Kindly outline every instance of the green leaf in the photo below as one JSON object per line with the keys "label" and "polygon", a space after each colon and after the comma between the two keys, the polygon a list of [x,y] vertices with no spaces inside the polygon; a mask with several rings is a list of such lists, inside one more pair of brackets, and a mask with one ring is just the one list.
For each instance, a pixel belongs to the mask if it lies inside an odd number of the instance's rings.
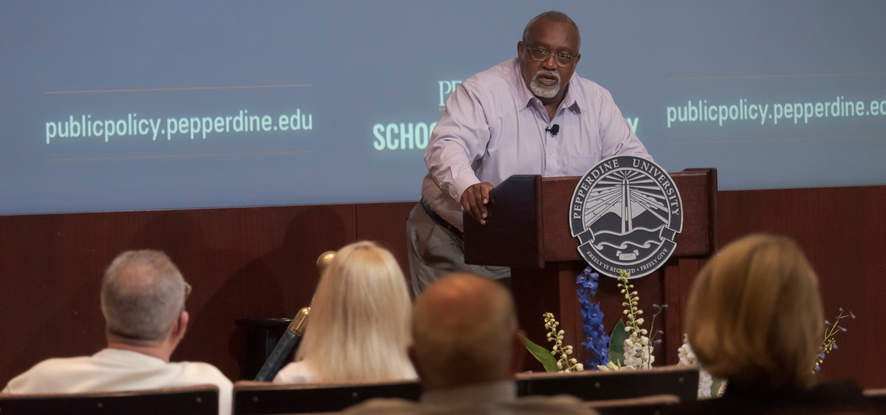
{"label": "green leaf", "polygon": [[546,372],[558,372],[557,364],[557,360],[549,350],[533,342],[526,337],[523,337],[523,343],[526,348],[533,357],[542,364]]}
{"label": "green leaf", "polygon": [[609,347],[609,360],[620,366],[624,365],[624,340],[628,337],[628,333],[625,330],[625,324],[623,319],[619,319],[611,333]]}
{"label": "green leaf", "polygon": [[722,379],[712,378],[711,392],[710,396],[713,398],[720,397],[719,392],[723,381]]}

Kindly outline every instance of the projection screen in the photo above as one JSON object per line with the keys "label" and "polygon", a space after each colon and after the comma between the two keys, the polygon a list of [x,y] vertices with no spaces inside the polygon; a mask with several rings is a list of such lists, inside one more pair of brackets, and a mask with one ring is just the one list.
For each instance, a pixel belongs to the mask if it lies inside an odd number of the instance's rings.
{"label": "projection screen", "polygon": [[514,56],[525,22],[549,8],[564,11],[576,21],[582,34],[581,59],[575,72],[608,88],[625,117],[658,162],[670,172],[690,167],[717,167],[721,190],[886,184],[886,104],[885,1],[541,1],[227,1],[201,2],[158,0],[149,2],[84,0],[80,1],[9,1],[0,20],[0,121],[0,214],[17,214],[379,202],[418,200],[424,170],[423,150],[452,90],[465,78]]}

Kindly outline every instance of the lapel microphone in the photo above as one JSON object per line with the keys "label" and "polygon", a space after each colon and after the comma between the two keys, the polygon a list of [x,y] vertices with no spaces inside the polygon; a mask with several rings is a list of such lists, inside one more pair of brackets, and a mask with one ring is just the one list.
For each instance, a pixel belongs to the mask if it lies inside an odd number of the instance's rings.
{"label": "lapel microphone", "polygon": [[551,127],[547,128],[545,128],[545,131],[550,133],[552,136],[556,136],[558,134],[559,130],[559,124],[553,124]]}

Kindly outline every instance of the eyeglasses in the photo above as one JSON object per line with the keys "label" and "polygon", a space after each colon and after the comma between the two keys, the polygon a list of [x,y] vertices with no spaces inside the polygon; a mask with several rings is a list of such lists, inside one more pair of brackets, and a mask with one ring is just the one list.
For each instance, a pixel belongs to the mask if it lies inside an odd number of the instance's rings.
{"label": "eyeglasses", "polygon": [[560,50],[556,52],[553,52],[547,48],[541,47],[533,47],[527,46],[526,49],[530,58],[535,61],[544,62],[553,54],[556,62],[559,66],[567,66],[573,63],[578,55],[573,55],[572,53],[565,50]]}

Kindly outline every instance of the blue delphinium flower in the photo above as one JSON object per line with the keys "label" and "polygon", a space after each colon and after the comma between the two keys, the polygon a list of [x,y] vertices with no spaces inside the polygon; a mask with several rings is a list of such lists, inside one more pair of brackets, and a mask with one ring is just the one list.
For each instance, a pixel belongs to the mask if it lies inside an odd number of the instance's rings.
{"label": "blue delphinium flower", "polygon": [[592,353],[592,357],[587,361],[586,367],[595,368],[599,365],[606,365],[608,361],[608,354],[610,338],[605,332],[603,326],[603,314],[598,302],[591,302],[591,298],[595,296],[599,285],[599,274],[593,271],[590,266],[577,276],[577,293],[580,306],[580,312],[583,322],[582,327],[585,339],[581,344]]}

